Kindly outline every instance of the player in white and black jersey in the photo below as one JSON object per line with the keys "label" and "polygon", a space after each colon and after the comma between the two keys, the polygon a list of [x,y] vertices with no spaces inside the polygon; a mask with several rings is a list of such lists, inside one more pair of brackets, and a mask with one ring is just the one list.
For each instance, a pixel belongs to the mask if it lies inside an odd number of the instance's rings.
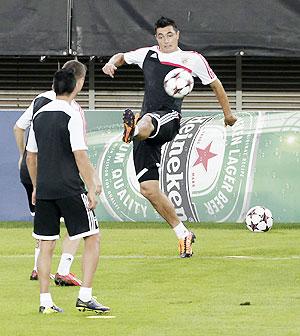
{"label": "player in white and black jersey", "polygon": [[155,23],[155,35],[158,45],[152,46],[114,55],[102,69],[105,74],[113,77],[118,67],[124,64],[136,64],[142,69],[144,74],[145,90],[141,116],[136,116],[129,108],[123,113],[124,129],[123,141],[127,143],[133,141],[133,152],[135,168],[141,192],[151,203],[158,212],[174,230],[179,240],[179,253],[182,258],[192,257],[192,244],[195,237],[179,219],[171,202],[162,192],[159,187],[159,167],[161,159],[161,146],[175,137],[179,130],[180,124],[182,99],[171,97],[165,92],[163,84],[166,74],[171,70],[179,67],[187,69],[194,77],[199,77],[203,84],[211,86],[223,110],[225,125],[233,126],[237,119],[231,112],[229,102],[223,86],[203,56],[197,52],[181,50],[178,46],[179,36],[179,31],[173,19],[162,17]]}
{"label": "player in white and black jersey", "polygon": [[56,72],[53,83],[53,87],[56,94],[56,99],[42,107],[34,114],[26,148],[27,152],[27,165],[33,186],[32,202],[35,206],[35,212],[33,236],[41,241],[41,250],[38,262],[40,289],[40,313],[46,314],[62,312],[62,309],[54,305],[49,289],[49,276],[55,243],[60,233],[60,217],[64,217],[65,223],[70,239],[84,238],[84,251],[82,261],[83,279],[76,305],[77,310],[89,310],[99,312],[106,312],[110,310],[92,297],[92,288],[93,278],[96,271],[99,258],[99,233],[98,222],[93,210],[97,206],[95,176],[94,169],[88,158],[83,119],[72,107],[71,103],[83,86],[84,78],[76,80],[73,69],[63,69]]}
{"label": "player in white and black jersey", "polygon": [[[27,153],[25,149],[25,130],[29,128],[34,115],[42,107],[56,99],[55,91],[51,90],[40,94],[34,99],[30,105],[16,122],[14,128],[14,132],[16,141],[20,155],[19,161],[20,177],[21,182],[26,191],[28,200],[29,208],[32,216],[34,216],[35,208],[31,201],[33,188],[26,163],[26,159]],[[74,256],[80,244],[80,239],[74,240],[71,241],[67,234],[63,240],[62,249],[62,253],[57,271],[54,277],[54,280],[57,285],[66,286],[80,286],[81,282],[76,276],[75,274],[70,272],[70,269],[74,259]],[[77,80],[83,78],[84,80],[86,73],[86,66],[77,60],[70,60],[63,65],[63,68],[69,69],[73,69]],[[38,280],[37,260],[40,251],[39,246],[39,240],[37,240],[35,249],[34,266],[30,276],[30,280]],[[80,114],[83,119],[85,125],[85,120],[84,113],[79,104],[74,100],[72,103],[72,107]]]}

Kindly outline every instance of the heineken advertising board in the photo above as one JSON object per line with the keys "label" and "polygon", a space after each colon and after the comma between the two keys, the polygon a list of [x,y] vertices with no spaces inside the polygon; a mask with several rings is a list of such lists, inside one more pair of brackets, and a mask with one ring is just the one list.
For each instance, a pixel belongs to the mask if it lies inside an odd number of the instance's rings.
{"label": "heineken advertising board", "polygon": [[[272,211],[275,222],[300,222],[300,210],[298,198],[300,194],[300,112],[237,113],[238,120],[233,127],[224,127],[222,113],[200,113],[194,112],[184,112],[179,133],[174,140],[163,147],[160,171],[160,187],[172,202],[180,219],[189,222],[243,222],[246,211],[251,207],[257,205],[265,206]],[[135,173],[132,156],[132,144],[122,143],[122,112],[88,111],[86,114],[88,125],[87,137],[90,157],[103,184],[102,201],[96,210],[100,220],[134,221],[161,221],[161,218],[151,205],[139,192],[139,186]]]}

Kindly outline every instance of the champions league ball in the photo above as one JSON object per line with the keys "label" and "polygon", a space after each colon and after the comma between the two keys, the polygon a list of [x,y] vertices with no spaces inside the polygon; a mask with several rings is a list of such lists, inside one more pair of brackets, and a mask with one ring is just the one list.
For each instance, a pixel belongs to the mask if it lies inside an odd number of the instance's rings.
{"label": "champions league ball", "polygon": [[253,207],[247,212],[245,220],[247,228],[251,231],[254,232],[265,232],[269,231],[272,227],[273,223],[273,219],[272,214],[270,210],[262,206],[256,206],[254,207]]}
{"label": "champions league ball", "polygon": [[167,94],[175,98],[182,98],[191,92],[193,88],[194,84],[194,80],[191,74],[186,70],[182,68],[176,68],[172,70],[165,76],[164,83],[164,88]]}

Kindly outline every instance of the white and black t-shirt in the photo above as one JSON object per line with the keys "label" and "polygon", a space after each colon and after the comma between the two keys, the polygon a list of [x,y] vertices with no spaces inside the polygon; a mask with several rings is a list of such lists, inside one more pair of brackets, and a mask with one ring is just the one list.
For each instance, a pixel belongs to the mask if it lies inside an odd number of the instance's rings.
{"label": "white and black t-shirt", "polygon": [[29,106],[17,121],[16,124],[19,128],[26,130],[30,125],[34,115],[39,109],[55,99],[56,99],[56,95],[54,91],[50,90],[51,91],[47,91],[40,94],[36,97],[34,99]]}
{"label": "white and black t-shirt", "polygon": [[145,83],[145,90],[142,114],[162,110],[175,110],[180,112],[181,110],[182,99],[170,97],[165,91],[163,85],[164,79],[167,73],[172,70],[179,67],[186,69],[189,72],[195,77],[199,77],[203,85],[211,84],[217,78],[213,71],[204,57],[199,53],[192,51],[184,51],[179,48],[175,51],[171,53],[162,53],[157,45],[150,47],[142,48],[125,53],[124,56],[125,62],[129,64],[136,64],[143,70]]}
{"label": "white and black t-shirt", "polygon": [[26,148],[27,151],[38,153],[37,190],[37,199],[57,199],[67,197],[85,192],[84,184],[80,177],[73,151],[88,150],[85,139],[85,125],[84,118],[69,104],[65,101],[56,99],[41,108],[33,115],[33,119]]}
{"label": "white and black t-shirt", "polygon": [[[30,126],[33,119],[34,114],[41,108],[52,101],[56,99],[56,95],[53,90],[49,90],[38,95],[34,99],[30,105],[16,122],[16,125],[21,129],[25,130]],[[27,167],[26,162],[26,157],[27,155],[26,150],[24,152],[20,170],[20,179],[22,183],[26,185],[26,184],[31,185],[31,181]],[[84,114],[84,112],[79,105],[74,99],[70,105],[81,115],[84,120],[84,127],[86,130],[86,124]]]}

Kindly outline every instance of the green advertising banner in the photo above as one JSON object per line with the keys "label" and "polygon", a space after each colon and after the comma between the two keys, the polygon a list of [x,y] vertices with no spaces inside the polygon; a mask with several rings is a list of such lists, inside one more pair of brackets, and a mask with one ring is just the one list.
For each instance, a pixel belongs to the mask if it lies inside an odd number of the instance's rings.
{"label": "green advertising banner", "polygon": [[[163,147],[160,171],[160,180],[161,188],[174,205],[177,213],[182,221],[195,222],[242,222],[249,208],[256,205],[265,206],[272,211],[275,222],[300,222],[300,208],[297,203],[300,192],[300,112],[237,113],[238,121],[233,127],[224,127],[222,113],[184,112],[179,133],[174,140]],[[132,144],[122,143],[122,113],[113,111],[88,111],[86,114],[88,125],[87,137],[90,157],[95,166],[103,185],[102,200],[96,211],[100,220],[135,221],[161,221],[161,218],[151,205],[139,192],[139,186],[135,173],[132,156]]]}

